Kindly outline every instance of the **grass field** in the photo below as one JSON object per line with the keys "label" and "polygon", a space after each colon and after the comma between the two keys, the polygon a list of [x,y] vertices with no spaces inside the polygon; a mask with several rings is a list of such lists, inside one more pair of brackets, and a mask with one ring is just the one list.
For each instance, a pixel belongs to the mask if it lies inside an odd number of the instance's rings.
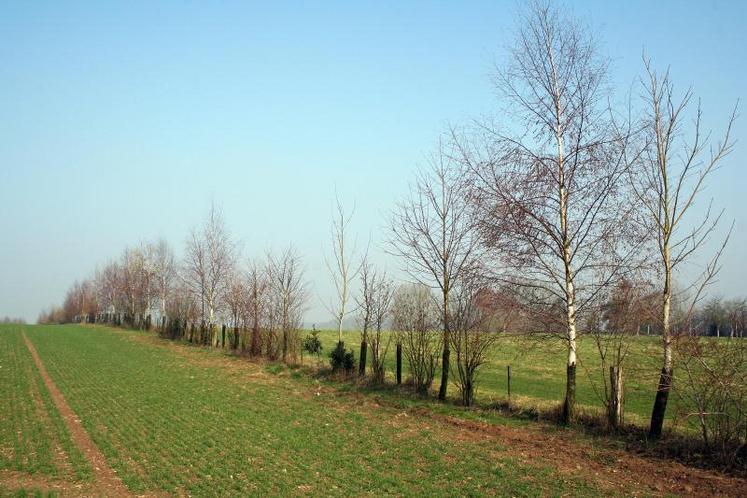
{"label": "grass field", "polygon": [[[552,403],[561,403],[565,393],[566,355],[565,345],[555,338],[528,338],[507,335],[499,340],[491,352],[488,361],[479,371],[476,398],[479,403],[486,404],[507,399],[507,365],[511,365],[511,378],[512,400],[524,406],[547,406]],[[628,359],[625,369],[625,401],[626,421],[645,425],[651,413],[660,370],[660,338],[653,336],[640,336],[632,340]],[[599,355],[592,339],[582,337],[579,341],[579,366],[577,372],[577,402],[589,411],[601,410],[603,386]],[[320,331],[319,336],[323,345],[322,360],[327,362],[328,353],[333,349],[338,339],[337,331]],[[357,360],[360,346],[360,332],[344,332],[346,346],[355,350]],[[395,359],[393,341],[389,348],[386,364],[389,380],[394,381]],[[457,385],[451,384],[449,394],[458,397]],[[674,395],[671,399],[672,407],[676,407],[677,400]],[[434,389],[438,389],[439,373],[434,384]],[[407,373],[406,361],[403,367],[403,376]]]}
{"label": "grass field", "polygon": [[[495,411],[465,410],[455,406],[418,399],[401,392],[362,392],[350,384],[337,384],[279,364],[253,362],[218,351],[161,340],[153,334],[98,327],[66,326],[0,326],[0,494],[4,496],[45,496],[82,496],[103,495],[95,486],[96,473],[73,443],[25,344],[24,336],[30,340],[50,378],[112,469],[133,495],[220,496],[313,495],[480,496],[625,496],[634,487],[640,495],[677,495],[695,486],[740,496],[745,481],[728,481],[698,470],[683,474],[682,468],[627,454],[612,442],[565,429],[506,417]],[[550,378],[562,369],[562,355],[549,345],[523,353],[510,343],[502,345],[483,377],[482,399],[503,396],[500,371],[509,360],[519,374],[513,389],[527,399],[554,400],[562,395],[562,380]],[[579,390],[585,403],[595,399],[587,386]],[[335,339],[333,333],[323,333],[326,350]],[[643,411],[647,402],[642,395],[640,404]],[[641,352],[654,343],[646,340]],[[512,351],[504,360],[500,352]]]}
{"label": "grass field", "polygon": [[0,406],[0,439],[4,443],[0,452],[0,469],[42,474],[52,477],[75,477],[83,479],[90,477],[91,470],[79,450],[73,446],[69,434],[46,389],[19,333],[9,333],[3,332],[1,342],[0,355],[0,397],[4,401]]}
{"label": "grass field", "polygon": [[[0,472],[37,475],[64,480],[89,481],[91,477],[91,468],[80,451],[72,442],[69,434],[43,383],[21,336],[16,327],[3,327],[0,331],[0,405]],[[4,492],[0,484],[0,496]]]}
{"label": "grass field", "polygon": [[49,421],[31,423],[36,394],[42,390],[20,336],[23,332],[32,341],[54,381],[94,441],[129,489],[136,494],[161,492],[199,496],[222,495],[353,494],[440,495],[496,493],[520,496],[573,494],[592,495],[599,491],[582,480],[556,476],[550,468],[519,463],[486,438],[465,443],[449,425],[433,420],[424,423],[394,407],[385,407],[353,399],[295,372],[273,375],[276,370],[216,353],[185,348],[187,352],[151,343],[157,339],[136,333],[73,326],[17,327],[0,328],[4,397],[15,401],[3,404],[2,440],[3,468],[70,479],[85,479],[86,470],[70,450],[71,469],[60,468],[51,456],[53,440],[65,449],[64,431],[55,421],[55,407],[46,405]]}

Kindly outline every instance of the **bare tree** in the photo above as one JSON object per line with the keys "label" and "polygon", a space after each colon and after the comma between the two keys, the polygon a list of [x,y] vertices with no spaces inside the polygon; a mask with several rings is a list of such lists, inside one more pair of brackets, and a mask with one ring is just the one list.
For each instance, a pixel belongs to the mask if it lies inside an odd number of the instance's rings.
{"label": "bare tree", "polygon": [[[688,143],[684,136],[685,114],[691,103],[692,91],[688,90],[680,98],[676,95],[668,71],[661,75],[654,70],[649,61],[645,60],[648,80],[644,82],[648,110],[645,119],[646,147],[641,157],[641,164],[632,180],[637,199],[644,212],[643,224],[656,244],[658,251],[658,270],[662,277],[660,326],[662,333],[663,362],[648,435],[653,439],[660,438],[672,382],[674,337],[671,309],[674,296],[673,281],[676,272],[713,236],[723,212],[713,215],[709,206],[701,221],[693,225],[689,217],[698,197],[702,192],[707,179],[718,167],[722,159],[732,150],[733,142],[730,136],[732,125],[736,117],[736,106],[728,122],[723,141],[711,146],[708,133],[704,135],[701,126],[701,110],[699,104],[696,112],[692,140]],[[685,316],[689,316],[704,289],[719,270],[718,261],[729,235],[707,265],[703,274],[691,285],[684,286],[682,293],[688,292],[690,305]]]}
{"label": "bare tree", "polygon": [[229,322],[233,330],[230,345],[231,349],[238,350],[240,345],[240,329],[242,324],[245,320],[245,316],[249,305],[249,300],[248,283],[244,275],[239,271],[234,271],[228,277],[228,281],[224,298],[228,314]]}
{"label": "bare tree", "polygon": [[343,343],[343,321],[352,311],[349,307],[351,288],[352,282],[356,279],[361,267],[352,263],[355,256],[355,248],[349,246],[348,235],[348,229],[353,213],[347,215],[338,197],[336,196],[335,212],[333,218],[331,233],[333,247],[331,259],[325,257],[325,262],[332,277],[336,293],[335,300],[328,305],[328,309],[334,316],[338,330],[338,343]]}
{"label": "bare tree", "polygon": [[252,261],[249,265],[247,280],[248,291],[247,302],[247,311],[248,325],[251,329],[251,336],[249,349],[252,356],[261,356],[263,349],[263,344],[261,332],[262,323],[268,312],[268,268],[260,266],[256,261]]}
{"label": "bare tree", "polygon": [[304,278],[301,259],[293,247],[289,247],[278,258],[270,256],[269,261],[270,271],[269,271],[277,325],[282,335],[280,347],[281,357],[284,362],[295,362],[298,354],[299,340],[298,333],[302,324],[302,320],[308,298],[308,291],[307,284]]}
{"label": "bare tree", "polygon": [[680,410],[685,411],[686,420],[695,420],[705,449],[713,453],[727,466],[744,464],[744,454],[747,447],[747,371],[744,367],[747,362],[747,343],[741,340],[733,341],[704,340],[694,335],[687,334],[675,343],[678,358],[681,358],[681,375],[677,376],[678,386],[676,392],[684,401],[680,406]]}
{"label": "bare tree", "polygon": [[454,375],[460,390],[463,406],[473,406],[477,371],[486,362],[488,353],[499,336],[497,331],[488,329],[489,309],[481,307],[481,294],[486,290],[472,282],[468,281],[455,288],[451,297],[450,334],[451,345],[455,355],[456,376]]}
{"label": "bare tree", "polygon": [[119,282],[121,275],[121,271],[120,267],[116,262],[112,261],[96,272],[95,281],[97,297],[100,304],[100,310],[103,312],[113,316],[119,309],[121,302],[121,297],[119,294]]}
{"label": "bare tree", "polygon": [[208,335],[205,339],[210,340],[213,346],[217,345],[218,336],[213,327],[216,319],[216,315],[220,310],[228,283],[228,277],[233,271],[237,251],[221,213],[213,203],[210,209],[207,219],[199,229],[192,230],[186,245],[184,268],[184,276],[185,280],[201,304],[201,317],[208,329]]}
{"label": "bare tree", "polygon": [[389,225],[390,235],[389,243],[392,253],[402,258],[405,270],[417,281],[439,291],[440,318],[443,334],[442,342],[443,348],[441,361],[442,373],[438,399],[446,400],[450,360],[450,292],[474,267],[479,240],[475,235],[467,201],[465,185],[455,173],[455,165],[440,145],[437,153],[432,157],[429,168],[421,170],[411,188],[409,199],[400,203],[393,214]]}
{"label": "bare tree", "polygon": [[373,306],[372,314],[374,331],[370,336],[371,361],[373,372],[373,378],[375,382],[383,383],[385,378],[385,368],[384,368],[386,357],[392,336],[388,334],[386,343],[384,343],[383,332],[384,325],[386,320],[389,315],[394,293],[394,286],[392,280],[387,276],[386,272],[380,272],[371,278],[371,283],[373,290],[372,296]]}
{"label": "bare tree", "polygon": [[161,239],[156,242],[149,245],[149,249],[155,280],[155,285],[159,301],[159,310],[161,318],[166,316],[166,307],[176,274],[176,266],[174,254],[166,239]]}
{"label": "bare tree", "polygon": [[747,315],[747,300],[743,299],[735,299],[737,298],[728,300],[725,305],[729,323],[730,333],[730,338],[739,337],[743,337]]}
{"label": "bare tree", "polygon": [[173,338],[183,338],[191,342],[195,341],[191,334],[192,329],[188,324],[193,324],[200,316],[200,305],[191,289],[181,280],[176,280],[175,284],[170,291],[166,304],[166,315],[169,320],[170,336]]}
{"label": "bare tree", "polygon": [[149,286],[150,282],[147,277],[146,258],[142,248],[126,248],[121,257],[120,292],[123,298],[125,304],[123,308],[126,312],[125,320],[128,325],[133,326],[138,326],[143,315],[147,311],[148,299],[150,292]]}
{"label": "bare tree", "polygon": [[455,131],[453,135],[462,159],[470,174],[473,188],[471,195],[478,213],[480,231],[486,244],[493,250],[505,283],[523,288],[523,294],[538,301],[529,303],[532,314],[558,312],[556,328],[567,345],[567,375],[562,417],[565,424],[573,420],[575,405],[577,350],[577,317],[600,290],[609,284],[635,251],[621,249],[621,239],[628,231],[621,190],[625,172],[632,160],[626,153],[629,147],[630,127],[616,125],[608,106],[604,86],[608,62],[598,56],[595,41],[577,21],[543,3],[534,3],[528,11],[507,65],[497,70],[496,85],[507,104],[507,114],[514,118],[509,126],[500,127],[491,122],[481,123],[474,141],[465,140]]}
{"label": "bare tree", "polygon": [[359,374],[361,377],[365,376],[367,359],[368,340],[369,330],[372,323],[374,311],[374,295],[375,289],[374,285],[375,271],[372,266],[365,257],[360,270],[361,295],[356,298],[361,329],[361,338],[359,362]]}
{"label": "bare tree", "polygon": [[420,394],[427,394],[434,380],[437,364],[438,353],[441,347],[441,334],[433,334],[439,321],[438,314],[430,287],[422,284],[403,284],[397,290],[394,295],[391,311],[398,342],[402,345],[403,353],[407,360],[414,389]]}
{"label": "bare tree", "polygon": [[360,271],[361,289],[361,296],[357,299],[362,332],[361,351],[359,362],[359,375],[365,375],[365,368],[367,356],[366,351],[370,349],[374,383],[383,383],[385,374],[384,363],[391,338],[389,335],[385,344],[383,340],[383,326],[390,309],[393,293],[393,284],[384,272],[379,272],[368,260],[364,260]]}
{"label": "bare tree", "polygon": [[89,280],[76,281],[68,291],[63,305],[64,319],[65,322],[77,322],[86,323],[92,321],[98,311],[98,303],[96,299],[96,293],[94,284]]}

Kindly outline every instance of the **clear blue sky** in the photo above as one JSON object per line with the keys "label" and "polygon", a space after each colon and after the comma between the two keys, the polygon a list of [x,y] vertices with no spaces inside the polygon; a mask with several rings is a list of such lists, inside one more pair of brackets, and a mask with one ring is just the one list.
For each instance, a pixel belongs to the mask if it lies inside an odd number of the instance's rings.
{"label": "clear blue sky", "polygon": [[[213,198],[220,204],[247,257],[294,242],[305,256],[308,277],[317,284],[308,320],[327,321],[321,301],[329,290],[322,259],[335,185],[345,203],[358,205],[354,225],[361,245],[371,236],[379,262],[395,265],[377,247],[384,216],[445,127],[496,109],[489,76],[494,59],[500,61],[513,33],[517,3],[487,2],[326,2],[260,3],[154,2],[0,2],[0,315],[20,315],[32,321],[40,309],[61,300],[68,285],[138,240],[165,236],[180,253],[188,229],[202,220]],[[706,111],[705,123],[718,132],[736,99],[746,96],[747,9],[743,2],[611,1],[570,2],[572,10],[595,29],[613,63],[613,80],[621,89],[630,86],[641,71],[641,54],[644,47],[659,67],[671,64],[674,79],[682,88],[692,84]],[[737,224],[717,291],[729,295],[747,295],[745,187],[747,183],[746,115],[733,130],[740,142],[707,191]]]}

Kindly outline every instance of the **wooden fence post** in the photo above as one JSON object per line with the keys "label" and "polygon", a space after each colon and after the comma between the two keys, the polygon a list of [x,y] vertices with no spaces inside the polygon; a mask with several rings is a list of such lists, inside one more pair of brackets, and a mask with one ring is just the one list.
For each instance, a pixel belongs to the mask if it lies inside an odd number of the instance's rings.
{"label": "wooden fence post", "polygon": [[402,381],[402,348],[401,343],[397,343],[396,348],[396,381],[399,386]]}
{"label": "wooden fence post", "polygon": [[510,406],[511,400],[511,366],[507,364],[507,384],[508,400]]}

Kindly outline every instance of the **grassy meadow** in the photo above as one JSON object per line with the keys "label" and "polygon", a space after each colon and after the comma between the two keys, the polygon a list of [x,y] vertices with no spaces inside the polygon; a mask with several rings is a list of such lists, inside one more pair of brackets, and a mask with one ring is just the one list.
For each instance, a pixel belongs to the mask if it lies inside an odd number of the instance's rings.
{"label": "grassy meadow", "polygon": [[[498,340],[485,363],[478,372],[476,399],[479,404],[486,405],[507,399],[507,366],[511,365],[511,381],[512,401],[523,407],[537,406],[545,407],[562,402],[565,393],[566,353],[565,344],[556,338],[546,336],[526,337],[506,335]],[[661,353],[660,336],[639,336],[631,340],[630,350],[624,370],[626,422],[646,424],[651,413],[660,370]],[[577,402],[588,411],[601,410],[604,389],[598,351],[593,340],[582,336],[579,340],[577,379]],[[338,331],[323,330],[318,333],[324,347],[320,360],[328,363],[328,355],[338,340]],[[346,347],[354,350],[358,360],[361,336],[360,332],[346,331],[343,336]],[[389,381],[394,382],[395,362],[395,345],[393,340],[389,347],[386,362]],[[457,385],[451,384],[449,396],[458,397]],[[403,377],[407,375],[407,364],[403,357]],[[304,362],[316,364],[317,358],[306,358]],[[437,390],[440,377],[439,371],[433,388]],[[671,400],[674,408],[677,402],[674,395]],[[390,333],[385,333],[386,341]],[[670,415],[676,410],[669,410]]]}

